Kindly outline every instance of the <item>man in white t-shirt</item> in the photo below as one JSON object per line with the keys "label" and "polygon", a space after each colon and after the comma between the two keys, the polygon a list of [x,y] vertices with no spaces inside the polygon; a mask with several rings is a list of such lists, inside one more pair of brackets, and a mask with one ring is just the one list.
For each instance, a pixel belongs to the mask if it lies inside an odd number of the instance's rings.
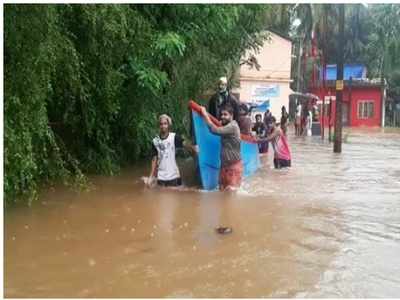
{"label": "man in white t-shirt", "polygon": [[160,130],[159,135],[152,140],[152,161],[150,175],[146,185],[151,185],[156,177],[158,185],[167,187],[172,186],[178,186],[182,185],[182,181],[175,157],[176,152],[176,148],[186,147],[194,153],[198,153],[198,146],[194,146],[190,144],[185,143],[182,137],[174,132],[170,132],[170,126],[173,124],[171,119],[168,115],[164,114],[159,117],[159,122]]}
{"label": "man in white t-shirt", "polygon": [[306,124],[307,132],[307,136],[312,136],[312,125],[313,115],[311,110],[309,110],[308,113]]}

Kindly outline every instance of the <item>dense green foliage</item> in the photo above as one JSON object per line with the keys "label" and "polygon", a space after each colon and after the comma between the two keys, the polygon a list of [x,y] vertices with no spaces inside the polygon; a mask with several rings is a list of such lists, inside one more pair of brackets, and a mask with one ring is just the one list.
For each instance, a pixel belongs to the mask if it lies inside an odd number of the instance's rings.
{"label": "dense green foliage", "polygon": [[[310,53],[312,31],[316,34],[320,57],[324,57],[326,63],[335,63],[337,54],[337,4],[217,5],[138,5],[42,5],[8,4],[4,6],[4,135],[5,172],[4,185],[6,202],[11,203],[21,196],[33,200],[39,184],[59,180],[65,183],[83,183],[87,173],[114,174],[122,166],[133,162],[148,154],[151,140],[157,130],[157,115],[168,112],[174,119],[174,130],[184,134],[188,127],[187,101],[191,98],[199,99],[204,92],[213,88],[217,78],[225,74],[233,79],[242,54],[247,48],[257,48],[264,37],[259,33],[266,28],[294,36],[295,44],[302,37],[303,53]],[[345,36],[346,34],[345,61],[367,64],[369,78],[384,77],[388,83],[388,96],[400,99],[400,4],[371,4],[367,7],[357,4],[346,5]],[[300,82],[305,89],[310,78],[311,66],[315,64],[322,65],[318,57],[316,61],[309,60],[302,73]],[[301,19],[301,24],[295,31],[291,24],[296,17]],[[293,62],[293,71],[297,70],[297,57]],[[292,72],[295,83],[297,74]]]}
{"label": "dense green foliage", "polygon": [[370,19],[372,30],[370,34],[367,49],[367,53],[369,65],[371,72],[371,76],[386,78],[388,85],[388,96],[393,99],[396,98],[400,102],[400,4],[382,4],[382,5],[371,6],[371,19]]}
{"label": "dense green foliage", "polygon": [[263,5],[63,5],[39,5],[7,4],[4,9],[5,71],[4,123],[5,167],[4,192],[8,203],[14,202],[21,194],[32,200],[41,182],[83,180],[86,173],[114,174],[122,165],[135,161],[149,153],[151,139],[157,131],[157,115],[167,112],[174,120],[175,130],[182,132],[187,129],[187,101],[191,98],[197,98],[208,89],[213,87],[218,77],[225,74],[233,64],[238,63],[245,49],[259,47],[261,40],[259,32],[265,28],[266,16],[269,6]]}

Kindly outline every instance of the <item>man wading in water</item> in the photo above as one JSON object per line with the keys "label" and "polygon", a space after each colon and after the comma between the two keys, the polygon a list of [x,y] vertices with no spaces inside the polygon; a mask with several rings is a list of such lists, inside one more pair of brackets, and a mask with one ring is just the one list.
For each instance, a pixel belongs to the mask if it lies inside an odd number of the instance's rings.
{"label": "man wading in water", "polygon": [[221,159],[220,182],[220,190],[234,190],[240,187],[241,181],[242,180],[243,166],[241,159],[240,146],[240,130],[238,124],[233,118],[233,109],[230,105],[226,105],[221,108],[220,113],[221,122],[223,126],[221,127],[216,126],[210,119],[205,107],[202,107],[202,115],[213,133],[221,136]]}
{"label": "man wading in water", "polygon": [[271,117],[272,123],[271,122],[272,129],[271,134],[264,138],[257,138],[258,142],[271,141],[274,151],[274,168],[278,169],[286,167],[291,167],[291,155],[286,137],[280,128],[276,125],[276,121],[275,117]]}
{"label": "man wading in water", "polygon": [[164,114],[159,117],[159,127],[160,129],[159,136],[155,137],[152,142],[152,158],[150,175],[146,183],[146,184],[151,187],[156,177],[158,186],[171,187],[181,186],[182,182],[179,170],[175,158],[176,148],[180,148],[185,147],[193,153],[198,153],[198,147],[185,142],[181,136],[173,132],[170,132],[170,126],[173,124],[171,119],[168,115]]}

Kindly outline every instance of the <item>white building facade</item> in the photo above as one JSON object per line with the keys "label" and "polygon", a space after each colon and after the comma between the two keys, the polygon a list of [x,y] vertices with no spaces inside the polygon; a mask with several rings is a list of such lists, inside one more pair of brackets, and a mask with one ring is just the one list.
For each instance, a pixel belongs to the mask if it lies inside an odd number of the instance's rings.
{"label": "white building facade", "polygon": [[234,94],[239,94],[240,101],[260,106],[256,112],[252,113],[252,118],[257,113],[264,112],[268,107],[277,120],[280,120],[282,106],[285,106],[288,112],[289,99],[289,95],[293,92],[289,86],[292,81],[290,77],[291,72],[292,44],[291,40],[273,32],[269,32],[269,37],[264,43],[258,52],[251,51],[247,51],[243,59],[246,59],[253,55],[255,56],[260,67],[258,70],[254,67],[252,68],[245,64],[240,67],[240,87],[233,90]]}

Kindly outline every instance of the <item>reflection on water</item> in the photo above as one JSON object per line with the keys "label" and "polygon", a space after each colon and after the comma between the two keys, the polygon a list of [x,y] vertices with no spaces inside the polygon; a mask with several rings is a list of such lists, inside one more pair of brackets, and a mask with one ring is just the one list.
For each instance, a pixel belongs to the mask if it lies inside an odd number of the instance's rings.
{"label": "reflection on water", "polygon": [[[5,217],[5,297],[394,297],[400,295],[400,181],[400,130],[349,130],[342,154],[332,154],[332,146],[316,137],[289,137],[293,155],[293,167],[289,170],[272,170],[271,157],[265,158],[263,170],[245,181],[240,192],[235,195],[217,192],[154,190],[144,188],[140,178],[149,171],[146,162],[114,178],[94,177],[95,190],[79,194],[61,187],[45,192],[32,208],[19,207],[8,211]],[[218,226],[232,226],[233,234],[217,235],[214,229]],[[184,161],[184,174],[193,173],[189,161]]]}

